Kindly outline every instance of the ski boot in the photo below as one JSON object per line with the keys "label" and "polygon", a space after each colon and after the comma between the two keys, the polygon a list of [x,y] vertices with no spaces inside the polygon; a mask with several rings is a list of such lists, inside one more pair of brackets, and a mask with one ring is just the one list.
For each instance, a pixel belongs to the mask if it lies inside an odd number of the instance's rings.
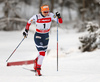
{"label": "ski boot", "polygon": [[41,68],[37,68],[36,72],[36,76],[42,76],[42,74],[40,72]]}

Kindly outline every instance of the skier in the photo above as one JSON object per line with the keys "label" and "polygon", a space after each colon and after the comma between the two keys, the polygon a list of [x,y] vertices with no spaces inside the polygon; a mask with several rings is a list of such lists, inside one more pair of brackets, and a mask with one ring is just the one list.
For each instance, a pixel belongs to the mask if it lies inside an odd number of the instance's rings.
{"label": "skier", "polygon": [[23,33],[24,37],[27,37],[28,35],[29,27],[33,21],[34,22],[36,23],[36,31],[34,35],[34,39],[36,46],[37,49],[39,53],[38,57],[34,60],[34,69],[39,77],[40,76],[42,75],[41,72],[40,73],[42,63],[47,49],[49,40],[49,35],[50,27],[52,20],[56,21],[57,23],[57,19],[58,17],[58,22],[61,23],[63,23],[63,21],[61,17],[59,12],[56,12],[56,17],[53,13],[49,12],[50,10],[49,11],[49,6],[45,4],[46,5],[42,5],[41,8],[41,13],[37,14],[32,16],[27,23],[25,30]]}

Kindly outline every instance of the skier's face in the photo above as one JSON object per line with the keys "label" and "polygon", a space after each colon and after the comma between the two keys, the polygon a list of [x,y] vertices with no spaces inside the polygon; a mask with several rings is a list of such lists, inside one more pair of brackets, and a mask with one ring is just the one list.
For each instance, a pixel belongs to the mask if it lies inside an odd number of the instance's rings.
{"label": "skier's face", "polygon": [[49,12],[49,6],[47,5],[43,5],[42,7],[41,5],[41,9],[42,15],[47,16]]}
{"label": "skier's face", "polygon": [[42,11],[42,14],[45,16],[47,16],[49,12],[50,11]]}

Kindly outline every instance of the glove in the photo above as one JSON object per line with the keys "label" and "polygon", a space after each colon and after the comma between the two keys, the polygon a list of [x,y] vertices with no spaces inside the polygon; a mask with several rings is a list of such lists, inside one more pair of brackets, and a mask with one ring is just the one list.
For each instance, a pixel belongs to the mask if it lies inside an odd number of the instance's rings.
{"label": "glove", "polygon": [[56,12],[56,16],[59,18],[61,18],[60,13],[58,12]]}
{"label": "glove", "polygon": [[26,28],[24,33],[23,31],[23,36],[27,38],[28,34],[28,30]]}

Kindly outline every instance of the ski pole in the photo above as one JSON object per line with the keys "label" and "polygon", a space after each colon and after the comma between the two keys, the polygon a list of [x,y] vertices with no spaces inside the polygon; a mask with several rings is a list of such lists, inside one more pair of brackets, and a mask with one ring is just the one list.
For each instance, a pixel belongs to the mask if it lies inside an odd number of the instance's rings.
{"label": "ski pole", "polygon": [[57,72],[58,70],[58,17],[57,19]]}
{"label": "ski pole", "polygon": [[6,61],[7,62],[17,49],[24,40],[26,37],[24,37],[15,49],[12,53],[8,58]]}

